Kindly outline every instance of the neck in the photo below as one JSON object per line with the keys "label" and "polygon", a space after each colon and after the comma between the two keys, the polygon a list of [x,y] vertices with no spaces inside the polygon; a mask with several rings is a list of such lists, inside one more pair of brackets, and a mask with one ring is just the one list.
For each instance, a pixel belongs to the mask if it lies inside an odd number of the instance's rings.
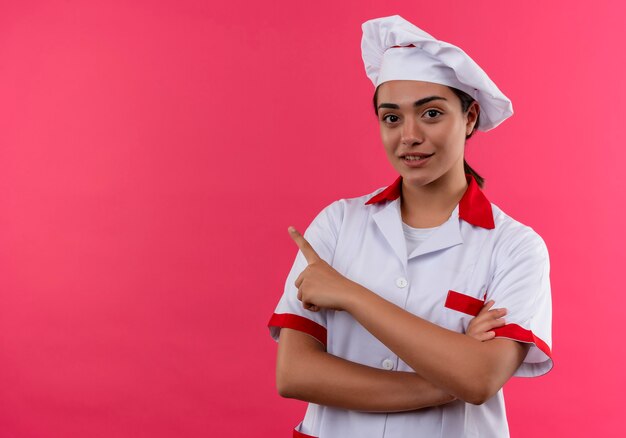
{"label": "neck", "polygon": [[456,206],[460,201],[468,187],[464,172],[451,172],[425,185],[413,185],[403,178],[402,183],[401,208],[403,221],[409,225],[418,228],[434,227],[442,224],[448,219]]}

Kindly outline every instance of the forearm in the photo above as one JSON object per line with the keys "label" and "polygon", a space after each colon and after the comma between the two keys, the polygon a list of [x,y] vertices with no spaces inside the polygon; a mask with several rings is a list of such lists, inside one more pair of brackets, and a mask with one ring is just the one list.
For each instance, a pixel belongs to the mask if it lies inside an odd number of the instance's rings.
{"label": "forearm", "polygon": [[345,360],[327,353],[319,348],[314,347],[309,342],[318,343],[307,335],[290,329],[281,329],[277,362],[277,380],[279,392],[284,397],[294,398],[318,404],[368,412],[395,412],[413,410],[442,404],[455,400],[452,396],[414,373],[382,370]]}
{"label": "forearm", "polygon": [[503,360],[495,355],[503,353],[491,347],[504,340],[481,342],[468,336],[444,328],[416,316],[385,300],[360,285],[346,309],[349,313],[371,333],[402,359],[423,378],[458,398],[471,403],[480,404],[499,389],[514,370],[510,364],[524,357],[512,358],[512,355],[519,355],[522,347],[517,350],[506,350],[511,357]]}

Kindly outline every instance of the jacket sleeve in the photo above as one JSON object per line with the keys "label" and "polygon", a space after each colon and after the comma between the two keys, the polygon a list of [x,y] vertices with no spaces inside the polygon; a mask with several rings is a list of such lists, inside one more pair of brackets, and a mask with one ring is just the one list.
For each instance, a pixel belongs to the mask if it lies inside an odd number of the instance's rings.
{"label": "jacket sleeve", "polygon": [[[268,324],[271,336],[277,341],[281,327],[286,327],[304,332],[314,337],[325,346],[327,342],[327,332],[326,317],[328,310],[322,309],[318,312],[314,312],[304,309],[301,302],[297,298],[298,290],[294,284],[296,279],[307,266],[307,262],[302,252],[298,250],[293,264],[287,276],[283,293]],[[306,239],[321,258],[332,265],[332,263],[343,215],[341,201],[336,201],[326,207],[317,215],[303,234]]]}
{"label": "jacket sleeve", "polygon": [[514,376],[531,377],[542,375],[550,371],[553,365],[551,348],[552,344],[551,327],[552,315],[549,254],[544,240],[529,226],[522,230],[518,229],[498,251],[494,273],[487,289],[487,299],[493,299],[497,308],[507,308],[506,325],[494,330],[497,338],[506,338],[531,344],[526,357]]}

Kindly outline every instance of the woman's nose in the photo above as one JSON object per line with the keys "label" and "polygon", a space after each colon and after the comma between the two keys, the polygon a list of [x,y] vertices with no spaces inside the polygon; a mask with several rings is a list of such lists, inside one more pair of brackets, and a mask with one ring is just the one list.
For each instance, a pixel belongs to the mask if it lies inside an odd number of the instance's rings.
{"label": "woman's nose", "polygon": [[410,146],[414,144],[420,144],[423,140],[423,134],[417,122],[409,118],[404,122],[402,129],[402,136],[401,140],[403,144]]}

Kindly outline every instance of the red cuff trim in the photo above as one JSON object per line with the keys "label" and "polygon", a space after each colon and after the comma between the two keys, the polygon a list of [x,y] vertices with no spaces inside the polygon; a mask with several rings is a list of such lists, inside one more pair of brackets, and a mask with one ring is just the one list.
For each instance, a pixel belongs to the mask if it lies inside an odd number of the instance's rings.
{"label": "red cuff trim", "polygon": [[445,307],[476,317],[484,305],[484,301],[449,289],[445,303]]}
{"label": "red cuff trim", "polygon": [[268,326],[284,327],[302,331],[314,337],[318,340],[325,346],[327,345],[327,332],[326,328],[315,322],[307,318],[293,314],[273,314],[268,324]]}
{"label": "red cuff trim", "polygon": [[298,431],[294,429],[293,432],[293,438],[318,438],[316,437],[299,432]]}
{"label": "red cuff trim", "polygon": [[544,353],[549,357],[552,357],[550,348],[544,341],[539,338],[531,331],[523,328],[516,324],[507,324],[501,327],[492,330],[496,333],[496,337],[504,337],[528,343],[533,343]]}

